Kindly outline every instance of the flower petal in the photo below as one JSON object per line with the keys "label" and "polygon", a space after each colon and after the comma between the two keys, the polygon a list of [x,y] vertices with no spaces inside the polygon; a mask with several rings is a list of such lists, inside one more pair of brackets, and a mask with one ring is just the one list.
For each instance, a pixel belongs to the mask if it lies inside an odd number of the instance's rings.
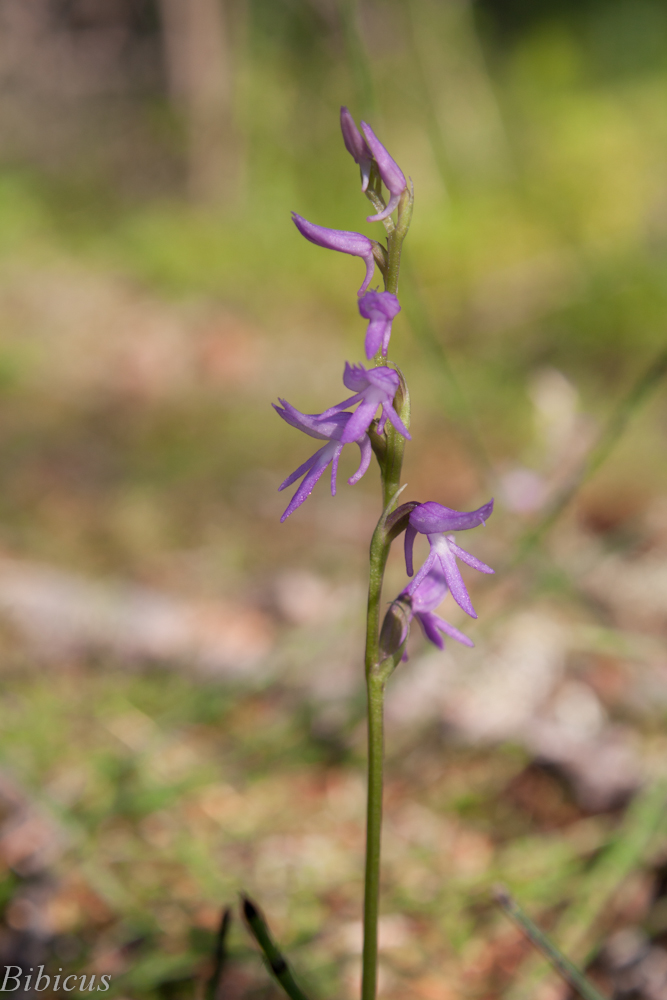
{"label": "flower petal", "polygon": [[430,571],[416,589],[412,584],[407,585],[412,589],[411,597],[414,613],[428,612],[434,610],[445,598],[449,589],[445,578],[441,571],[439,564],[436,560]]}
{"label": "flower petal", "polygon": [[449,546],[456,556],[468,565],[483,573],[492,574],[495,572],[492,568],[458,546],[450,538],[449,542]]}
{"label": "flower petal", "polygon": [[366,217],[366,222],[373,222],[382,221],[389,216],[398,206],[400,199],[400,193],[396,194],[392,194],[385,208],[380,213]]}
{"label": "flower petal", "polygon": [[435,551],[432,547],[429,554],[414,578],[408,585],[404,591],[408,596],[412,596],[422,584],[424,580],[432,570],[437,561],[437,556]]}
{"label": "flower petal", "polygon": [[368,469],[371,461],[372,453],[372,447],[368,435],[365,435],[356,442],[360,449],[360,464],[357,470],[348,480],[348,485],[354,485],[360,480]]}
{"label": "flower petal", "polygon": [[364,138],[357,127],[352,116],[347,107],[342,106],[340,112],[340,121],[342,134],[346,148],[357,164],[361,165],[366,164],[369,171],[372,158],[372,154]]}
{"label": "flower petal", "polygon": [[374,274],[375,264],[375,259],[371,250],[370,255],[364,255],[364,259],[366,263],[366,274],[363,282],[357,294],[360,296],[366,292],[370,284]]}
{"label": "flower petal", "polygon": [[398,415],[398,414],[391,403],[385,403],[383,409],[384,409],[384,413],[394,427],[402,436],[408,440],[411,440],[411,436]]}
{"label": "flower petal", "polygon": [[[367,359],[371,360],[386,340],[387,326],[390,331],[390,323],[385,317],[370,320],[366,333],[364,345]],[[386,349],[384,353],[386,357]]]}
{"label": "flower petal", "polygon": [[318,452],[319,458],[317,462],[306,476],[292,498],[280,520],[282,524],[308,497],[334,455],[335,450],[338,446],[330,442]]}
{"label": "flower petal", "polygon": [[434,613],[430,613],[430,617],[435,627],[457,641],[469,647],[474,647],[474,642],[467,636],[444,619]]}
{"label": "flower petal", "polygon": [[369,387],[368,370],[362,365],[352,365],[346,362],[343,377],[344,386],[360,394]]}
{"label": "flower petal", "polygon": [[340,231],[320,226],[310,222],[296,213],[292,212],[293,221],[303,236],[311,242],[323,247],[356,256],[365,257],[372,254],[372,244],[370,239],[362,234],[350,231]]}
{"label": "flower petal", "polygon": [[401,310],[399,299],[395,294],[385,291],[380,292],[374,291],[369,291],[359,301],[359,311],[362,317],[368,319],[372,319],[376,318],[378,314],[383,317],[389,319],[393,319]]}
{"label": "flower petal", "polygon": [[355,412],[351,415],[340,439],[343,444],[353,442],[360,438],[368,429],[374,417],[378,407],[378,402],[374,400],[369,401],[363,400]]}
{"label": "flower petal", "polygon": [[333,455],[331,473],[331,495],[336,496],[336,484],[339,459],[344,446],[341,444],[336,447]]}
{"label": "flower petal", "polygon": [[437,628],[437,617],[431,613],[427,612],[421,613],[414,614],[421,626],[426,639],[431,642],[440,649],[444,649],[444,641],[440,633]]}
{"label": "flower petal", "polygon": [[324,440],[339,439],[349,419],[350,414],[335,412],[336,407],[324,414],[303,414],[285,400],[280,398],[282,408],[272,403],[277,413],[289,424],[315,438]]}
{"label": "flower petal", "polygon": [[407,181],[402,171],[390,155],[368,124],[362,121],[360,125],[361,132],[377,164],[379,173],[385,185],[392,195],[400,195],[407,186]]}
{"label": "flower petal", "polygon": [[278,491],[281,491],[294,483],[298,479],[305,475],[316,462],[321,454],[328,445],[325,445],[311,456],[310,458],[296,469],[291,475],[286,478],[282,484],[278,487]]}
{"label": "flower petal", "polygon": [[319,419],[325,419],[348,408],[350,406],[360,401],[363,397],[363,393],[356,393],[355,395],[324,411],[318,415]]}
{"label": "flower petal", "polygon": [[447,583],[454,599],[464,611],[472,617],[477,619],[477,615],[471,602],[468,592],[457,565],[454,553],[450,551],[448,545],[444,545],[437,548],[437,554]]}

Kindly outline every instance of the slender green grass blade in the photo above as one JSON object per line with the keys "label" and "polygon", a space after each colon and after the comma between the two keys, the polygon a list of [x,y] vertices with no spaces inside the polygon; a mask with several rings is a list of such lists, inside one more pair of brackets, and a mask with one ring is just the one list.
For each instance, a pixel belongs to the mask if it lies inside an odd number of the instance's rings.
{"label": "slender green grass blade", "polygon": [[297,984],[285,959],[272,937],[265,919],[258,907],[246,896],[242,896],[242,906],[243,914],[249,929],[263,953],[271,973],[287,995],[292,1000],[309,1000]]}
{"label": "slender green grass blade", "polygon": [[495,893],[495,899],[505,912],[517,925],[534,946],[546,957],[550,964],[562,979],[566,982],[585,1000],[606,1000],[585,977],[559,950],[550,939],[528,916],[508,892],[503,888],[498,888]]}
{"label": "slender green grass blade", "polygon": [[232,919],[232,912],[230,907],[225,907],[223,910],[220,924],[216,940],[214,955],[214,968],[211,976],[206,986],[205,996],[207,1000],[218,1000],[220,984],[227,958],[227,947],[226,949],[227,938]]}
{"label": "slender green grass blade", "polygon": [[[638,794],[628,809],[621,825],[595,864],[579,882],[575,901],[562,916],[553,931],[553,936],[574,961],[584,964],[592,958],[599,945],[599,922],[621,884],[630,874],[641,866],[659,831],[663,829],[667,815],[667,782],[660,780],[648,786]],[[532,1000],[536,989],[549,973],[549,965],[538,960],[524,964],[520,981],[507,993],[507,1000]]]}

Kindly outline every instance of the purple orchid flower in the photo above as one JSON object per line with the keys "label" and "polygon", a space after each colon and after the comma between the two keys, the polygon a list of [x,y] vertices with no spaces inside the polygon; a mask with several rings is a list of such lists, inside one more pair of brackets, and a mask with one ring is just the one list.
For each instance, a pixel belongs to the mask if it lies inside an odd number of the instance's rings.
{"label": "purple orchid flower", "polygon": [[382,410],[377,429],[377,433],[382,433],[387,419],[401,435],[410,441],[411,437],[392,404],[401,382],[396,370],[383,366],[367,370],[363,365],[354,366],[346,362],[343,378],[344,384],[348,389],[356,390],[354,395],[321,414],[319,419],[327,419],[354,404],[361,403],[354,414],[349,414],[350,418],[339,440],[344,444],[357,441],[361,435],[367,432],[379,406]]}
{"label": "purple orchid flower", "polygon": [[300,233],[311,242],[319,246],[363,258],[366,264],[366,277],[357,295],[364,295],[372,279],[374,273],[375,263],[373,252],[373,242],[363,234],[347,231],[340,231],[319,226],[310,222],[293,212],[292,218]]}
{"label": "purple orchid flower", "polygon": [[[286,422],[313,437],[329,441],[295,471],[279,486],[279,492],[294,483],[299,477],[304,477],[280,520],[284,522],[308,497],[327,466],[332,464],[331,479],[331,494],[336,495],[336,478],[339,459],[345,443],[342,439],[348,425],[354,415],[349,413],[333,412],[329,414],[303,414],[286,401],[280,398],[281,407],[273,404],[276,411]],[[348,441],[356,441],[360,449],[361,456],[359,468],[347,481],[351,486],[359,481],[367,470],[371,460],[372,449],[368,435],[364,431]]]}
{"label": "purple orchid flower", "polygon": [[365,340],[365,351],[369,361],[378,351],[382,346],[382,356],[386,357],[390,340],[393,318],[402,310],[397,296],[389,292],[381,292],[369,291],[359,299],[359,311],[362,317],[370,321],[368,327]]}
{"label": "purple orchid flower", "polygon": [[411,512],[405,535],[405,556],[408,575],[413,575],[413,546],[417,533],[426,534],[430,544],[430,553],[416,576],[406,590],[411,594],[416,590],[432,568],[439,568],[455,600],[463,610],[473,618],[477,617],[456,562],[457,557],[482,573],[494,573],[491,568],[455,544],[453,537],[443,532],[469,529],[484,523],[493,511],[493,499],[473,512],[460,512],[434,502],[428,502],[420,505]]}
{"label": "purple orchid flower", "polygon": [[426,638],[440,649],[444,649],[443,633],[469,647],[475,646],[472,640],[463,633],[441,617],[434,613],[434,609],[444,600],[449,590],[446,578],[438,566],[433,566],[416,587],[414,581],[403,590],[399,598],[409,598],[411,603],[410,616],[417,618]]}
{"label": "purple orchid flower", "polygon": [[362,121],[360,127],[367,144],[377,164],[379,174],[390,194],[390,199],[385,209],[380,213],[367,217],[367,221],[381,221],[389,216],[397,207],[402,193],[407,188],[407,182],[404,174],[383,145],[375,135],[371,127],[366,123]]}
{"label": "purple orchid flower", "polygon": [[343,138],[347,150],[360,167],[362,178],[362,192],[366,191],[368,187],[373,156],[365,140],[356,125],[352,116],[347,107],[343,106],[340,112],[340,121]]}

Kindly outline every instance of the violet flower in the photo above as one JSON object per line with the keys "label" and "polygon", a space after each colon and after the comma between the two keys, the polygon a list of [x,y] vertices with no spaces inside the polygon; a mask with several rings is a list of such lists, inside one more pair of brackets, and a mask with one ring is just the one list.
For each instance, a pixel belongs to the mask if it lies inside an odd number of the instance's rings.
{"label": "violet flower", "polygon": [[[286,422],[311,436],[328,442],[292,473],[279,487],[279,492],[294,483],[299,477],[304,477],[280,520],[284,522],[308,497],[327,466],[331,463],[331,494],[336,495],[336,478],[339,459],[345,443],[341,438],[354,414],[335,412],[328,414],[303,414],[286,401],[280,398],[281,407],[273,404],[276,411]],[[355,438],[348,439],[356,442],[360,448],[361,458],[359,468],[348,480],[349,485],[357,483],[367,470],[371,460],[372,449],[368,435],[363,431]]]}
{"label": "violet flower", "polygon": [[415,578],[406,590],[412,595],[433,568],[439,568],[455,600],[463,610],[473,618],[477,617],[456,562],[457,557],[482,573],[494,573],[491,568],[455,544],[453,537],[443,532],[469,529],[484,523],[493,511],[493,499],[473,512],[460,512],[434,502],[427,502],[416,507],[410,514],[405,536],[405,556],[408,575],[413,575],[413,549],[416,533],[426,534],[430,544],[430,553]]}
{"label": "violet flower", "polygon": [[367,289],[374,274],[375,262],[373,251],[373,242],[363,234],[347,231],[340,231],[319,226],[310,222],[293,212],[292,217],[295,224],[302,235],[311,242],[319,246],[363,258],[366,264],[366,277],[357,295],[362,295]]}
{"label": "violet flower", "polygon": [[379,406],[382,410],[376,431],[382,434],[387,419],[401,435],[410,441],[411,437],[392,404],[400,385],[399,376],[394,369],[384,366],[368,369],[361,365],[353,366],[346,362],[343,378],[346,388],[356,391],[354,395],[322,413],[319,419],[326,419],[355,404],[360,403],[355,413],[351,414],[339,440],[344,444],[357,441],[361,435],[367,432]]}
{"label": "violet flower", "polygon": [[416,586],[414,581],[403,590],[399,598],[408,598],[410,602],[410,618],[417,618],[426,638],[440,649],[444,649],[444,642],[441,633],[445,634],[459,642],[470,647],[474,646],[472,640],[444,619],[433,612],[445,598],[449,590],[446,578],[438,566],[433,566]]}
{"label": "violet flower", "polygon": [[381,292],[369,291],[359,299],[359,311],[362,317],[370,321],[368,327],[365,340],[365,351],[369,361],[378,351],[382,346],[382,356],[386,357],[390,340],[393,318],[402,310],[397,296],[389,292]]}
{"label": "violet flower", "polygon": [[367,217],[367,221],[381,221],[388,217],[397,207],[402,193],[407,188],[407,182],[404,174],[383,145],[377,138],[369,125],[362,121],[360,125],[363,135],[377,165],[380,176],[390,194],[390,199],[385,209],[381,212],[375,215]]}
{"label": "violet flower", "polygon": [[347,107],[343,106],[340,112],[340,121],[342,134],[346,148],[360,168],[362,179],[362,192],[366,191],[368,187],[373,156],[365,140],[359,131],[350,112]]}

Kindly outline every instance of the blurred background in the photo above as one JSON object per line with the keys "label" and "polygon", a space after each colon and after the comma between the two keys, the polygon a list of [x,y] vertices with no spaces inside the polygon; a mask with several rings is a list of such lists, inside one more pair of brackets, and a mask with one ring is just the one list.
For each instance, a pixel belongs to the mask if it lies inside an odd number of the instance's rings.
{"label": "blurred background", "polygon": [[[340,400],[343,362],[361,360],[365,325],[355,310],[362,263],[307,244],[289,221],[292,209],[318,224],[380,236],[337,128],[339,105],[368,120],[415,185],[416,198],[391,349],[413,392],[413,438],[405,462],[406,496],[468,510],[496,495],[494,518],[460,542],[497,569],[495,578],[466,574],[480,620],[466,622],[450,600],[442,612],[477,644],[434,652],[417,634],[389,687],[381,994],[422,999],[566,997],[490,900],[491,885],[503,881],[610,996],[667,999],[667,836],[665,801],[667,686],[667,400],[667,5],[655,0],[0,0],[0,962],[111,975],[113,996],[177,998],[201,995],[222,907],[245,888],[261,903],[306,988],[316,997],[356,995],[360,966],[365,736],[361,655],[368,541],[380,509],[377,472],[348,488],[355,455],[345,456],[335,501],[322,481],[305,505],[281,527],[286,498],[276,487],[313,449],[269,408],[279,395],[309,413]],[[269,998],[277,994],[237,919],[220,996]],[[387,600],[406,584],[398,553],[388,567]]]}

